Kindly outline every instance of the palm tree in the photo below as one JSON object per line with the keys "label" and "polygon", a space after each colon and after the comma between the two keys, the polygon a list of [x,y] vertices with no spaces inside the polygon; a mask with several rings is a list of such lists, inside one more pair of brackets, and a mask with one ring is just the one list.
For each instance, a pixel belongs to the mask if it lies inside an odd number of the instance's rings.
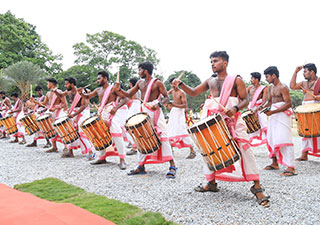
{"label": "palm tree", "polygon": [[39,66],[27,61],[23,61],[14,64],[6,68],[3,72],[5,76],[4,77],[11,83],[17,87],[18,87],[21,93],[21,99],[26,100],[28,97],[28,93],[31,93],[30,89],[32,84],[36,84],[43,78],[45,73],[44,72]]}

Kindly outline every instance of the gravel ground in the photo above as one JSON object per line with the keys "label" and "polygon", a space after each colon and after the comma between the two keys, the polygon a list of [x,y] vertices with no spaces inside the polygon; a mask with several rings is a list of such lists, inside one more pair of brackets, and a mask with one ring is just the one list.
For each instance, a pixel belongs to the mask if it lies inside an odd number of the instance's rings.
{"label": "gravel ground", "polygon": [[[44,140],[40,141],[38,148],[29,148],[16,144],[9,144],[7,140],[0,140],[1,147],[0,168],[0,182],[11,186],[49,177],[54,177],[92,192],[135,205],[145,210],[162,213],[167,219],[182,224],[319,224],[320,218],[319,214],[320,202],[318,198],[320,183],[319,175],[320,167],[320,159],[310,156],[310,161],[297,163],[296,167],[298,176],[288,177],[280,177],[284,167],[277,171],[265,171],[261,169],[271,162],[267,157],[267,150],[263,147],[253,149],[255,154],[260,173],[261,182],[267,194],[271,195],[271,208],[264,208],[258,205],[249,190],[251,183],[240,183],[218,182],[220,193],[196,193],[192,189],[200,183],[206,183],[202,170],[202,160],[199,154],[192,160],[184,159],[188,154],[188,149],[174,150],[175,159],[178,170],[176,179],[165,179],[169,164],[151,165],[146,165],[147,175],[129,177],[125,174],[137,165],[137,156],[130,156],[126,157],[127,165],[127,171],[121,171],[118,167],[119,159],[115,157],[110,158],[108,164],[93,166],[76,150],[74,159],[64,159],[60,158],[61,153],[45,153],[43,148]],[[300,155],[301,138],[294,138],[296,156]],[[28,143],[32,139],[28,137]]]}

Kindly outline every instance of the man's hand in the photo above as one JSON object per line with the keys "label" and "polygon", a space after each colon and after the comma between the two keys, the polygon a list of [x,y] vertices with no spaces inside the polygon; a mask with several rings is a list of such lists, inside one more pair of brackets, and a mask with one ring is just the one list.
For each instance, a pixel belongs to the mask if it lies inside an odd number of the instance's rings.
{"label": "man's hand", "polygon": [[114,90],[117,92],[122,90],[121,89],[120,82],[116,82],[114,86]]}
{"label": "man's hand", "polygon": [[77,88],[77,92],[81,95],[82,94],[84,89],[81,87],[79,88]]}
{"label": "man's hand", "polygon": [[109,113],[112,115],[114,115],[115,114],[117,110],[114,108],[112,108]]}
{"label": "man's hand", "polygon": [[35,103],[35,99],[32,97],[31,96],[30,101],[33,103]]}
{"label": "man's hand", "polygon": [[57,109],[53,108],[50,108],[49,111],[51,112],[53,112]]}
{"label": "man's hand", "polygon": [[320,101],[320,95],[318,95],[313,98],[317,101]]}
{"label": "man's hand", "polygon": [[74,116],[72,113],[69,113],[68,116],[71,120]]}
{"label": "man's hand", "polygon": [[295,71],[295,73],[298,73],[301,69],[302,71],[303,66],[298,66]]}
{"label": "man's hand", "polygon": [[237,113],[237,111],[235,107],[231,107],[233,108],[227,110],[226,114],[227,116],[232,117]]}
{"label": "man's hand", "polygon": [[271,116],[273,113],[274,115],[273,111],[269,110],[270,111],[266,111],[265,113],[267,116]]}
{"label": "man's hand", "polygon": [[176,79],[173,80],[172,83],[174,86],[177,86],[182,82],[176,78]]}

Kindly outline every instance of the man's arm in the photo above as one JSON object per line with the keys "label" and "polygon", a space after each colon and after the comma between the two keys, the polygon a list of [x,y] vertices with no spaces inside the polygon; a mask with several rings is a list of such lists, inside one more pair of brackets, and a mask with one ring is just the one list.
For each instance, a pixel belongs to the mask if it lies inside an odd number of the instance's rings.
{"label": "man's arm", "polygon": [[74,112],[70,112],[68,115],[68,117],[72,118],[75,117],[84,111],[88,105],[89,101],[88,99],[82,98],[81,99],[81,105],[79,109],[77,111],[73,113]]}
{"label": "man's arm", "polygon": [[114,85],[114,89],[117,95],[119,96],[128,97],[126,98],[131,98],[136,94],[139,89],[139,82],[142,82],[142,80],[139,80],[134,87],[127,91],[123,91],[125,90],[121,89],[120,84],[119,82]]}
{"label": "man's arm", "polygon": [[204,82],[196,87],[197,88],[192,88],[185,84],[181,81],[176,79],[173,80],[174,84],[179,86],[185,93],[191,96],[197,96],[202,93],[208,90],[209,88],[208,82],[210,78]]}
{"label": "man's arm", "polygon": [[301,89],[302,86],[303,88],[303,82],[296,83],[296,80],[298,72],[303,68],[302,66],[298,66],[295,70],[291,79],[290,84],[290,88],[293,90],[297,90]]}
{"label": "man's arm", "polygon": [[67,96],[68,92],[67,90],[63,92],[64,91],[59,90],[56,88],[52,90],[57,96],[57,97],[61,98]]}
{"label": "man's arm", "polygon": [[290,108],[292,105],[291,99],[289,91],[289,88],[286,86],[285,86],[281,88],[281,92],[283,99],[285,103],[286,104],[284,104],[280,107],[277,109],[271,111],[267,111],[266,114],[269,116],[276,113],[281,112],[283,112]]}
{"label": "man's arm", "polygon": [[90,99],[96,96],[98,92],[98,89],[100,88],[96,88],[93,92],[88,93],[84,93],[84,89],[82,88],[78,88],[77,90],[79,94],[80,94],[82,98],[89,99]]}
{"label": "man's arm", "polygon": [[20,112],[22,109],[23,104],[22,100],[19,100],[19,102],[17,108],[17,109],[11,111],[11,113],[13,113]]}
{"label": "man's arm", "polygon": [[110,114],[114,115],[117,111],[119,109],[124,105],[128,103],[129,99],[126,97],[125,97],[121,99],[119,103],[118,103],[116,107],[112,108],[112,111],[111,109]]}

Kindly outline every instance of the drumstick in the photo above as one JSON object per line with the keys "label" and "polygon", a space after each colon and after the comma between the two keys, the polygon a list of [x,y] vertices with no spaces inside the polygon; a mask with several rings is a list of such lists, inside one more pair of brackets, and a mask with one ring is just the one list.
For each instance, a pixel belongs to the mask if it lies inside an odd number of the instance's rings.
{"label": "drumstick", "polygon": [[32,98],[32,84],[30,84],[30,98]]}
{"label": "drumstick", "polygon": [[302,87],[300,87],[302,90],[311,95],[315,98],[317,97],[310,91]]}
{"label": "drumstick", "polygon": [[83,89],[87,88],[92,85],[92,84],[93,83],[89,84],[83,87]]}
{"label": "drumstick", "polygon": [[183,75],[184,75],[185,71],[184,71],[178,76],[177,80],[180,80]]}
{"label": "drumstick", "polygon": [[212,97],[213,100],[222,108],[225,113],[228,111],[222,104],[215,99],[215,97]]}
{"label": "drumstick", "polygon": [[116,83],[119,83],[119,75],[120,77],[119,72],[118,70],[117,75]]}

